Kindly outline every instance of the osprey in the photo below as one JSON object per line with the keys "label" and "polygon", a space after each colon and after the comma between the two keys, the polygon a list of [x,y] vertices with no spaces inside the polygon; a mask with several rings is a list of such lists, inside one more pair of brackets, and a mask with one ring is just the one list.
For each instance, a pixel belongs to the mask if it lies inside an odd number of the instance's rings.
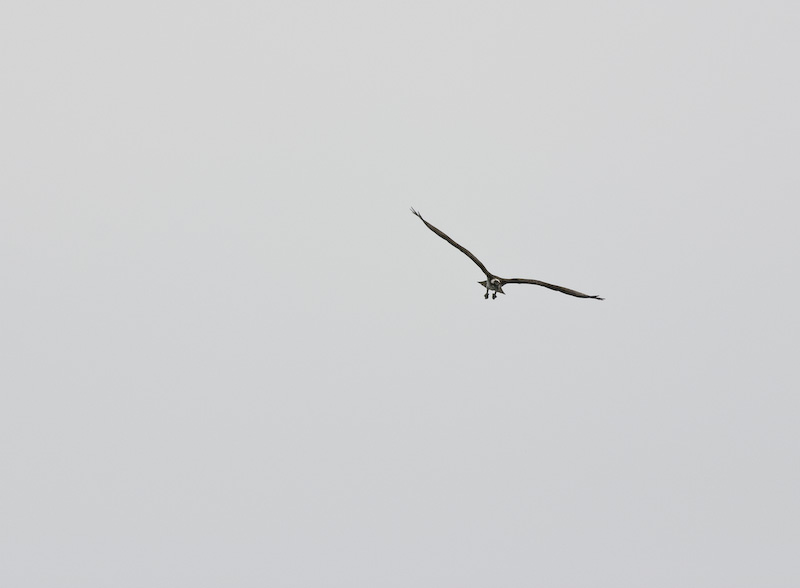
{"label": "osprey", "polygon": [[492,292],[492,298],[496,299],[498,293],[505,294],[502,288],[507,284],[532,284],[541,286],[573,296],[581,298],[604,299],[598,296],[588,295],[574,290],[533,279],[514,278],[508,279],[502,278],[493,274],[469,251],[440,230],[426,221],[419,212],[411,208],[412,213],[418,217],[433,232],[469,257],[483,272],[486,276],[487,280],[477,282],[486,288],[486,292],[484,298],[488,299],[490,289]]}

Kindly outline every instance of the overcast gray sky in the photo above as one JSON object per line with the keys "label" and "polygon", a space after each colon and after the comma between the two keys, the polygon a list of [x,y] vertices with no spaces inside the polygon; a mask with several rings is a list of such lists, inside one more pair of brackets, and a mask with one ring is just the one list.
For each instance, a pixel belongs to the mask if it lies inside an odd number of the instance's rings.
{"label": "overcast gray sky", "polygon": [[[194,586],[357,587],[795,587],[800,585],[799,268],[800,8],[790,1],[298,2],[22,2],[5,2],[0,21],[0,212],[2,352],[0,427],[0,584],[5,586],[156,587]],[[579,299],[534,286],[508,286],[498,300],[484,300],[480,270],[411,215],[409,205],[468,248],[500,276],[537,278],[606,297],[606,302]]]}

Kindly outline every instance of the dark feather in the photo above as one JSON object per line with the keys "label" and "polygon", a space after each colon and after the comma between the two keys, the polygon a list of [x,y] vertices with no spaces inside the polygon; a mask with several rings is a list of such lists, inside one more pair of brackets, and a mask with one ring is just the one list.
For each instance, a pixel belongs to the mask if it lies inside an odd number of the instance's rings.
{"label": "dark feather", "polygon": [[481,261],[476,258],[471,252],[456,242],[443,232],[426,221],[415,209],[411,208],[412,213],[419,217],[428,228],[440,237],[445,240],[465,254],[477,265],[489,279],[496,277],[488,271]]}
{"label": "dark feather", "polygon": [[532,284],[542,286],[557,291],[573,296],[581,298],[591,298],[601,300],[605,299],[594,295],[589,295],[567,288],[533,279],[523,279],[519,278],[509,279],[501,279],[502,285],[509,284]]}

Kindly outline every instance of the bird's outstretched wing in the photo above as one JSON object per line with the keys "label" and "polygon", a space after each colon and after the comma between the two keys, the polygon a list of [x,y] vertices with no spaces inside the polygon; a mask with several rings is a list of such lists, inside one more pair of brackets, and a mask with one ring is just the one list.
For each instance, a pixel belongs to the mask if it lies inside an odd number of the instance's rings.
{"label": "bird's outstretched wing", "polygon": [[589,295],[567,288],[533,279],[512,278],[514,279],[501,279],[501,283],[503,286],[507,284],[532,284],[542,286],[557,291],[573,296],[581,298],[589,298],[601,300],[605,300],[603,298],[593,295]]}
{"label": "bird's outstretched wing", "polygon": [[411,208],[412,213],[419,217],[428,228],[440,237],[448,242],[469,257],[483,272],[490,280],[494,277],[478,259],[468,250],[456,242],[443,232],[426,221],[415,209]]}

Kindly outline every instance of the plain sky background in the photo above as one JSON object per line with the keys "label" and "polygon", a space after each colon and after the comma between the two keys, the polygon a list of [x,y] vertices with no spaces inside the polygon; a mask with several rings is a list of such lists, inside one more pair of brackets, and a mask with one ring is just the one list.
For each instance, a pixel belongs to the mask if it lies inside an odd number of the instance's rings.
{"label": "plain sky background", "polygon": [[[800,585],[799,269],[800,6],[792,1],[522,1],[65,2],[10,1],[0,10],[0,318],[0,585],[19,587],[610,587],[795,587]],[[509,286],[499,300],[484,300],[479,269],[410,214],[409,205],[475,253],[498,275],[536,278],[606,297],[606,301],[582,300],[533,286]]]}

